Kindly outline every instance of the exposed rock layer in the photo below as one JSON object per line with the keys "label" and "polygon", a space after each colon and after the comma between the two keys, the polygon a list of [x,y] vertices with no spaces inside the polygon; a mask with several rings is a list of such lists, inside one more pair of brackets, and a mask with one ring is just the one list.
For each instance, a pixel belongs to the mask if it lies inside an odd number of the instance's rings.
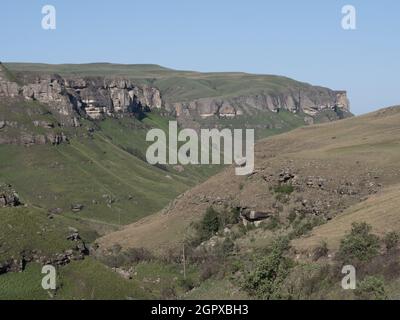
{"label": "exposed rock layer", "polygon": [[[313,124],[315,119],[323,111],[332,110],[333,117],[327,121],[342,118],[343,114],[350,114],[349,102],[345,91],[334,91],[327,88],[313,86],[293,81],[276,89],[268,88],[260,88],[252,90],[245,94],[232,92],[229,96],[217,97],[206,97],[179,102],[171,102],[168,95],[169,90],[173,92],[177,84],[172,83],[171,87],[163,89],[167,99],[162,99],[160,89],[146,85],[136,85],[131,80],[122,78],[94,77],[77,77],[29,73],[19,74],[18,81],[0,62],[0,97],[14,99],[18,98],[30,101],[37,101],[48,106],[50,111],[57,121],[56,126],[65,127],[79,127],[83,116],[92,120],[98,120],[108,116],[119,117],[129,114],[138,114],[155,109],[163,109],[175,116],[182,126],[196,128],[200,125],[199,120],[210,118],[234,118],[248,115],[253,116],[257,115],[261,112],[278,112],[283,110],[304,115],[304,124]],[[50,143],[57,144],[67,140],[65,136],[32,135],[25,133],[22,144]],[[34,126],[50,129],[50,125],[38,122]],[[0,131],[6,124],[6,119],[0,119]]]}
{"label": "exposed rock layer", "polygon": [[222,98],[204,98],[186,102],[166,103],[166,108],[178,117],[194,117],[198,116],[204,118],[215,116],[226,118],[231,118],[245,114],[253,114],[258,111],[267,111],[278,112],[281,110],[286,110],[295,113],[302,112],[313,117],[323,110],[335,110],[339,109],[346,112],[350,112],[350,106],[346,91],[335,91],[325,88],[315,87],[311,87],[302,91],[295,91],[288,88],[286,93],[273,93],[263,92],[241,96]]}
{"label": "exposed rock layer", "polygon": [[136,86],[131,81],[123,79],[87,78],[63,78],[58,75],[47,75],[39,76],[25,84],[21,85],[7,77],[6,70],[0,63],[0,97],[6,97],[11,98],[22,97],[28,100],[36,100],[49,106],[54,116],[56,116],[62,126],[79,126],[79,117],[86,116],[92,119],[99,119],[107,115],[112,116],[118,116],[128,113],[139,113],[149,109],[160,109],[162,106],[161,95],[158,89],[147,86]]}

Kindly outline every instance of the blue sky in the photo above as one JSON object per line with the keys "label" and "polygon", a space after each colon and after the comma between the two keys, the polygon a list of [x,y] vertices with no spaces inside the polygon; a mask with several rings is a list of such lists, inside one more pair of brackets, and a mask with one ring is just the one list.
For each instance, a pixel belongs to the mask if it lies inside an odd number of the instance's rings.
{"label": "blue sky", "polygon": [[[240,71],[284,75],[300,80],[337,89],[348,89],[353,112],[360,114],[383,107],[400,103],[399,85],[400,63],[399,54],[400,50],[400,1],[396,0],[331,0],[327,1],[317,0],[249,0],[245,1],[229,0],[154,0],[150,1],[122,0],[105,1],[47,0],[2,0],[0,14],[0,61],[62,63],[108,62],[121,63],[153,63],[177,69],[205,71]],[[54,5],[57,10],[57,29],[53,31],[41,29],[41,9],[44,4]],[[355,6],[357,13],[357,30],[346,31],[341,28],[341,7],[347,4]]]}

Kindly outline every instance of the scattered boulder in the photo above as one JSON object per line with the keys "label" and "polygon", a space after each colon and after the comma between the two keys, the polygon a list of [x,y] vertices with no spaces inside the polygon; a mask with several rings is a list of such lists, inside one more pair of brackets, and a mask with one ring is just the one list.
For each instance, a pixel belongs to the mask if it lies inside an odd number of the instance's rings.
{"label": "scattered boulder", "polygon": [[79,233],[77,232],[72,232],[72,233],[68,235],[66,239],[72,241],[77,241],[81,239]]}
{"label": "scattered boulder", "polygon": [[295,177],[295,176],[291,171],[291,170],[287,168],[283,170],[282,170],[279,175],[279,180],[277,180],[281,183],[285,183],[289,181]]}
{"label": "scattered boulder", "polygon": [[60,214],[64,211],[63,210],[62,208],[52,208],[48,210],[48,213],[51,214],[55,215]]}
{"label": "scattered boulder", "polygon": [[41,120],[36,120],[34,121],[33,122],[34,126],[36,127],[40,127],[48,129],[50,129],[54,128],[54,124],[50,122]]}
{"label": "scattered boulder", "polygon": [[82,204],[72,204],[71,207],[72,212],[76,212],[75,213],[82,211],[84,207]]}
{"label": "scattered boulder", "polygon": [[266,212],[264,212],[252,210],[245,209],[247,210],[243,210],[240,214],[241,218],[246,220],[249,222],[253,222],[265,220],[271,217],[272,213]]}
{"label": "scattered boulder", "polygon": [[113,271],[117,273],[124,278],[128,280],[132,279],[132,270],[130,270],[128,271],[121,268],[117,268],[116,267],[112,268]]}
{"label": "scattered boulder", "polygon": [[186,170],[184,168],[182,165],[177,165],[173,167],[174,170],[180,173]]}
{"label": "scattered boulder", "polygon": [[15,207],[21,205],[21,203],[18,195],[11,185],[7,184],[0,184],[0,207]]}

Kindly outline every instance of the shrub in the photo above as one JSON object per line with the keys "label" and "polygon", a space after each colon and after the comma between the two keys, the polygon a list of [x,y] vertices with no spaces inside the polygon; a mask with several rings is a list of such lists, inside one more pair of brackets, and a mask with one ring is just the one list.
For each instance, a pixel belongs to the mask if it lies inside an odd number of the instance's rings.
{"label": "shrub", "polygon": [[124,252],[124,256],[126,257],[127,262],[132,263],[138,263],[142,261],[149,261],[153,259],[153,256],[150,251],[144,248],[131,248]]}
{"label": "shrub", "polygon": [[121,245],[117,244],[114,244],[110,249],[110,251],[112,255],[116,255],[120,253],[122,249]]}
{"label": "shrub", "polygon": [[376,256],[367,263],[359,264],[357,267],[357,276],[361,279],[369,275],[378,275],[382,276],[386,280],[395,280],[399,278],[400,274],[400,250],[389,250],[385,254]]}
{"label": "shrub", "polygon": [[356,291],[355,289],[355,294],[357,298],[357,299],[364,300],[383,300],[387,299],[387,296],[383,279],[373,276],[368,276],[358,284]]}
{"label": "shrub", "polygon": [[115,246],[110,254],[104,255],[98,258],[105,264],[110,267],[119,267],[127,265],[136,264],[142,261],[149,261],[154,258],[150,251],[146,249],[142,248],[132,248],[125,251],[121,251],[121,248]]}
{"label": "shrub", "polygon": [[279,229],[280,225],[280,221],[278,217],[275,215],[273,215],[269,220],[268,222],[263,224],[263,229],[266,230],[274,231],[278,229]]}
{"label": "shrub", "polygon": [[175,287],[172,285],[163,285],[160,291],[160,298],[163,300],[176,300],[178,296],[177,295]]}
{"label": "shrub", "polygon": [[216,210],[212,207],[209,207],[206,212],[202,220],[195,224],[196,235],[191,241],[192,245],[196,246],[202,242],[207,240],[220,230],[228,225],[237,224],[240,220],[240,211],[235,208],[229,210],[225,210],[221,213]]}
{"label": "shrub", "polygon": [[221,266],[219,262],[211,256],[203,262],[200,266],[200,281],[204,281],[219,273],[221,269]]}
{"label": "shrub", "polygon": [[307,264],[299,264],[290,270],[290,273],[283,283],[281,290],[282,298],[288,300],[292,300],[321,299],[320,293],[327,288],[332,288],[332,282],[329,265]]}
{"label": "shrub", "polygon": [[245,278],[244,289],[253,295],[261,299],[273,299],[280,298],[280,288],[283,282],[289,273],[292,263],[290,259],[284,256],[284,254],[289,248],[289,240],[286,236],[278,239],[273,243],[271,251],[267,256],[257,261],[254,270],[248,273]]}
{"label": "shrub", "polygon": [[302,219],[301,215],[300,217],[294,221],[293,226],[293,230],[290,235],[291,238],[294,238],[299,237],[306,234],[314,228],[322,223],[322,219],[313,217],[313,218]]}
{"label": "shrub", "polygon": [[384,242],[387,250],[390,250],[397,247],[399,243],[400,239],[400,237],[399,233],[393,231],[386,234],[384,238]]}
{"label": "shrub", "polygon": [[228,225],[231,225],[236,224],[240,222],[240,210],[237,208],[231,208],[230,210],[226,210],[219,214],[219,217],[220,221],[219,221],[221,229]]}
{"label": "shrub", "polygon": [[125,260],[123,255],[122,254],[119,254],[115,255],[110,255],[102,256],[98,259],[106,265],[112,268],[115,268],[123,266],[125,264],[126,260]]}
{"label": "shrub", "polygon": [[188,279],[180,279],[179,282],[180,287],[186,292],[187,292],[191,290],[195,287],[194,281],[190,278],[186,278]]}
{"label": "shrub", "polygon": [[289,213],[288,217],[288,221],[291,223],[292,223],[296,220],[297,216],[296,212],[293,210]]}
{"label": "shrub", "polygon": [[313,260],[316,261],[323,257],[325,257],[327,256],[329,251],[327,245],[328,244],[324,241],[322,241],[320,245],[318,245],[315,249],[314,247],[313,254]]}
{"label": "shrub", "polygon": [[219,230],[220,226],[219,213],[214,209],[215,208],[209,207],[206,212],[203,218],[200,222],[197,228],[197,230],[199,234],[199,238],[203,241],[208,239]]}
{"label": "shrub", "polygon": [[[162,253],[160,256],[160,260],[165,263],[170,264],[177,264],[181,263],[182,257],[182,248],[180,247],[178,248],[166,248]],[[186,256],[190,256],[192,253],[192,248],[190,244],[190,241],[185,241],[185,252]]]}
{"label": "shrub", "polygon": [[227,255],[233,251],[235,247],[235,245],[232,239],[228,237],[227,236],[223,242],[222,241],[221,248],[221,252],[222,256],[226,256]]}
{"label": "shrub", "polygon": [[290,194],[294,192],[294,187],[290,184],[282,184],[284,185],[280,185],[274,188],[274,192],[280,194]]}
{"label": "shrub", "polygon": [[351,232],[344,237],[341,242],[338,255],[340,259],[345,260],[352,260],[367,261],[378,254],[379,244],[379,238],[375,235],[371,233],[371,226],[370,226],[364,222],[362,223],[353,223],[352,226]]}

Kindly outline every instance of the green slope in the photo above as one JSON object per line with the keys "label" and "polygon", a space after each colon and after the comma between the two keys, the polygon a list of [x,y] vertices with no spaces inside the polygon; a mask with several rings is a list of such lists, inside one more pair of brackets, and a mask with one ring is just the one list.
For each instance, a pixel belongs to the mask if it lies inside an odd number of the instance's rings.
{"label": "green slope", "polygon": [[41,266],[37,264],[29,264],[23,272],[19,273],[9,273],[4,275],[0,275],[0,300],[81,300],[96,299],[115,300],[138,299],[147,299],[152,298],[150,294],[142,289],[139,282],[127,280],[123,278],[97,261],[91,258],[87,258],[82,261],[75,261],[68,265],[57,269],[57,289],[48,291],[43,289],[41,285],[41,281],[44,276],[41,272]]}
{"label": "green slope", "polygon": [[[0,180],[12,184],[18,191],[26,203],[47,209],[61,208],[66,215],[103,222],[116,225],[129,223],[151,213],[159,210],[175,197],[191,186],[213,173],[217,169],[211,167],[189,168],[180,174],[171,167],[159,168],[148,164],[144,158],[146,147],[145,135],[149,127],[165,125],[167,120],[156,115],[152,115],[142,123],[132,118],[121,120],[109,119],[99,124],[99,130],[94,133],[92,138],[72,138],[69,144],[62,144],[58,146],[40,145],[27,147],[12,145],[0,145]],[[79,213],[71,213],[71,204],[82,204],[85,208]]]}
{"label": "green slope", "polygon": [[[24,133],[39,135],[64,132],[71,140],[58,146],[46,145],[36,145],[28,146],[0,144],[0,182],[12,184],[27,207],[9,208],[0,208],[0,261],[20,256],[22,252],[36,249],[47,255],[62,252],[70,248],[71,243],[65,239],[70,227],[78,229],[84,241],[90,244],[97,236],[138,220],[161,209],[180,194],[218,171],[220,167],[210,166],[187,166],[180,173],[171,166],[150,166],[144,158],[148,144],[144,139],[150,128],[161,128],[167,130],[169,118],[152,111],[142,121],[131,117],[119,119],[110,118],[94,122],[82,119],[82,128],[61,128],[56,126],[49,129],[33,126],[33,120],[58,123],[46,106],[38,103],[19,100],[0,100],[0,119],[19,123],[19,127],[6,126],[0,130],[0,137],[15,138]],[[21,74],[36,73],[59,73],[63,75],[104,76],[126,76],[134,79],[139,83],[147,83],[160,88],[164,98],[171,102],[204,97],[237,95],[261,90],[272,90],[278,92],[289,87],[310,86],[284,77],[251,75],[240,73],[199,73],[187,71],[176,71],[153,65],[113,65],[109,64],[65,65],[7,64],[8,68],[22,81]],[[144,284],[125,280],[91,257],[59,269],[60,286],[55,294],[50,295],[39,287],[41,276],[39,266],[30,263],[23,273],[0,275],[0,299],[18,298],[23,299],[70,299],[145,298],[150,296],[139,288]],[[266,112],[236,119],[213,119],[203,122],[204,126],[236,128],[255,127],[259,138],[286,131],[304,124],[302,115],[296,115],[286,112],[275,113]],[[58,208],[61,212],[52,219],[48,219],[48,210]],[[72,204],[81,204],[84,208],[79,212],[71,212]]]}

